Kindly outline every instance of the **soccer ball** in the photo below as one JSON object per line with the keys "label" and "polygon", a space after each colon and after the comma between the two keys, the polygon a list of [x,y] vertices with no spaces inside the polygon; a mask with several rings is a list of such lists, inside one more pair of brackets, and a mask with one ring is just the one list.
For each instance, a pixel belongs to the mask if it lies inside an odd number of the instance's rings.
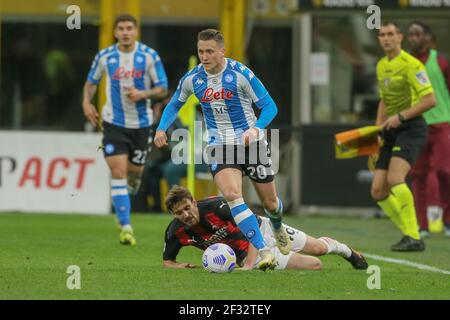
{"label": "soccer ball", "polygon": [[202,262],[204,269],[210,272],[215,273],[222,273],[231,272],[235,268],[236,264],[236,255],[233,249],[227,245],[221,243],[217,243],[208,247],[203,253]]}

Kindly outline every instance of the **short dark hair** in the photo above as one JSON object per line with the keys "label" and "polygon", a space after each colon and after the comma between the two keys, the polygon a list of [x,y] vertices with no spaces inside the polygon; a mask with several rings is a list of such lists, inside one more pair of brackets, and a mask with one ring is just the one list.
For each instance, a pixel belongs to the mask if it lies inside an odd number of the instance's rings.
{"label": "short dark hair", "polygon": [[119,23],[122,22],[132,22],[137,28],[137,19],[133,16],[129,14],[122,14],[118,16],[117,16],[114,22],[114,28],[116,28]]}
{"label": "short dark hair", "polygon": [[174,185],[170,190],[167,195],[165,199],[165,203],[166,207],[169,211],[170,212],[172,212],[173,208],[176,204],[181,202],[186,199],[193,201],[193,197],[189,190],[186,188],[178,185]]}
{"label": "short dark hair", "polygon": [[223,46],[224,44],[224,38],[222,34],[219,30],[213,29],[207,29],[200,31],[198,34],[198,41],[202,40],[203,41],[212,40],[216,41],[219,45]]}
{"label": "short dark hair", "polygon": [[391,25],[393,25],[395,28],[397,32],[398,33],[402,33],[402,31],[398,24],[396,22],[392,21],[386,21],[382,23],[381,26],[385,27]]}
{"label": "short dark hair", "polygon": [[424,33],[431,36],[432,35],[433,35],[431,28],[426,24],[423,22],[416,20],[417,21],[413,21],[408,25],[408,29],[413,25],[417,25],[421,27]]}

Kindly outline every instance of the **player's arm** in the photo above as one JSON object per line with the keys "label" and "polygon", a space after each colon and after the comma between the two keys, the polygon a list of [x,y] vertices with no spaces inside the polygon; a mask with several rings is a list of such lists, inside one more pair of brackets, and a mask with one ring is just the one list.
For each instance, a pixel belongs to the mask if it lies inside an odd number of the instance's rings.
{"label": "player's arm", "polygon": [[104,69],[102,61],[102,56],[99,52],[94,59],[86,81],[83,90],[83,100],[82,105],[84,116],[95,128],[98,124],[99,115],[95,106],[91,102],[97,90],[98,85],[102,76]]}
{"label": "player's arm", "polygon": [[83,91],[83,101],[82,106],[84,115],[89,122],[95,127],[96,127],[98,123],[99,115],[95,107],[91,102],[95,94],[97,89],[97,85],[94,84],[89,81],[86,81]]}
{"label": "player's arm", "polygon": [[396,128],[401,125],[402,122],[412,119],[422,114],[435,106],[436,102],[432,86],[425,69],[422,63],[419,63],[410,65],[407,75],[407,80],[413,91],[415,91],[420,101],[408,109],[402,111],[395,115],[389,117],[383,125],[386,128]]}
{"label": "player's arm", "polygon": [[195,268],[195,265],[189,263],[185,263],[177,262],[176,258],[182,246],[178,238],[174,235],[173,230],[169,224],[169,226],[166,231],[165,241],[163,253],[163,266],[169,268]]}
{"label": "player's arm", "polygon": [[381,99],[378,106],[376,121],[376,125],[381,125],[386,121],[387,117],[385,109],[385,105],[383,100]]}
{"label": "player's arm", "polygon": [[197,267],[193,264],[189,263],[182,263],[170,260],[163,260],[163,266],[169,268],[195,268]]}
{"label": "player's arm", "polygon": [[155,134],[154,142],[155,146],[159,148],[168,145],[166,132],[176,119],[179,111],[193,91],[190,81],[186,81],[186,75],[181,79],[176,91],[168,104],[165,108],[162,114],[161,119]]}
{"label": "player's arm", "polygon": [[129,89],[128,87],[127,95],[130,100],[134,102],[147,99],[161,99],[167,96],[168,91],[167,87],[155,87],[151,89],[147,90],[139,90],[134,87],[130,87]]}
{"label": "player's arm", "polygon": [[420,101],[411,108],[404,111],[400,113],[404,120],[408,120],[416,117],[420,115],[429,110],[435,106],[436,102],[435,96],[433,92],[431,92],[422,97]]}
{"label": "player's arm", "polygon": [[243,90],[248,93],[252,100],[255,104],[261,111],[260,115],[256,122],[254,127],[249,129],[244,133],[243,137],[244,143],[248,143],[253,140],[257,138],[260,130],[265,129],[272,121],[278,113],[278,109],[274,101],[260,80],[249,70],[245,71],[246,81]]}
{"label": "player's arm", "polygon": [[410,108],[402,111],[395,115],[390,116],[384,123],[383,126],[385,129],[396,128],[400,126],[402,122],[412,119],[422,114],[435,106],[436,100],[433,92],[431,92],[422,97],[420,101],[416,104]]}
{"label": "player's arm", "polygon": [[150,53],[152,57],[152,60],[147,71],[152,81],[153,85],[152,89],[144,90],[139,90],[133,87],[129,88],[127,94],[129,99],[135,102],[142,100],[149,99],[161,99],[167,96],[168,90],[168,82],[166,73],[162,62],[158,54],[154,51],[149,50],[148,53]]}

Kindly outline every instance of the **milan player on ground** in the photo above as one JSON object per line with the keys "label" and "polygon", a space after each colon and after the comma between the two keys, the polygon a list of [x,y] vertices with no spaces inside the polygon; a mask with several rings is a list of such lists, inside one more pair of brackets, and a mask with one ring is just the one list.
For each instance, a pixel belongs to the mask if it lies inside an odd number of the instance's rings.
{"label": "milan player on ground", "polygon": [[[165,202],[168,209],[174,216],[174,220],[170,223],[166,230],[164,251],[163,256],[164,266],[175,268],[191,268],[196,266],[189,263],[176,262],[176,257],[182,247],[191,245],[203,250],[215,243],[225,243],[235,250],[238,264],[244,269],[252,269],[258,266],[260,258],[255,249],[249,242],[234,222],[230,208],[226,201],[223,197],[211,197],[197,202],[185,187],[175,186],[169,191]],[[276,258],[277,269],[298,269],[317,270],[321,269],[321,262],[318,258],[307,255],[319,256],[327,254],[336,254],[341,256],[351,263],[355,269],[367,269],[368,265],[363,256],[346,245],[328,237],[314,238],[290,226],[284,225],[292,243],[292,248],[288,255],[281,254],[275,243],[276,241],[268,218],[257,217],[259,228],[266,243]]]}
{"label": "milan player on ground", "polygon": [[[242,178],[245,174],[251,179],[269,218],[280,251],[286,255],[290,253],[291,244],[282,224],[283,205],[277,195],[269,148],[263,131],[277,114],[277,106],[263,85],[250,69],[238,62],[225,57],[224,38],[218,30],[208,29],[199,32],[197,41],[198,54],[201,64],[194,68],[182,78],[172,99],[165,109],[154,140],[156,146],[161,147],[167,144],[166,131],[175,119],[178,112],[190,95],[194,94],[199,100],[202,108],[209,138],[208,148],[212,161],[208,160],[214,180],[229,205],[234,220],[246,237],[259,251],[261,259],[259,267],[263,270],[276,268],[275,258],[262,237],[256,217],[244,201],[242,193]],[[252,108],[252,101],[261,111],[260,117],[257,119]]]}

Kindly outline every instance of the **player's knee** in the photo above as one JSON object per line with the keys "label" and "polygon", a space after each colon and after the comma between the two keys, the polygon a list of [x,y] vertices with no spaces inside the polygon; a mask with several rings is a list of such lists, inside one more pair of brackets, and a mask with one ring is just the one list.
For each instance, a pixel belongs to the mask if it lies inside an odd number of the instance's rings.
{"label": "player's knee", "polygon": [[404,183],[405,181],[404,177],[398,175],[394,173],[395,174],[388,174],[387,179],[388,184],[390,188],[391,188],[396,185]]}
{"label": "player's knee", "polygon": [[328,248],[326,244],[321,241],[315,241],[313,245],[311,245],[310,250],[311,251],[310,254],[314,256],[319,256],[326,255],[328,252]]}
{"label": "player's knee", "polygon": [[278,206],[278,201],[276,197],[274,198],[270,198],[264,199],[263,204],[266,210],[270,211],[268,212],[273,212],[277,210]]}
{"label": "player's knee", "polygon": [[372,186],[371,190],[371,194],[372,198],[376,201],[379,201],[385,199],[388,195],[388,191],[383,188],[379,186]]}
{"label": "player's knee", "polygon": [[125,179],[127,178],[127,174],[125,170],[121,168],[111,168],[111,174],[113,179]]}
{"label": "player's knee", "polygon": [[223,192],[223,195],[226,200],[230,202],[231,201],[238,200],[236,199],[242,198],[242,195],[239,191],[235,190],[227,190]]}

